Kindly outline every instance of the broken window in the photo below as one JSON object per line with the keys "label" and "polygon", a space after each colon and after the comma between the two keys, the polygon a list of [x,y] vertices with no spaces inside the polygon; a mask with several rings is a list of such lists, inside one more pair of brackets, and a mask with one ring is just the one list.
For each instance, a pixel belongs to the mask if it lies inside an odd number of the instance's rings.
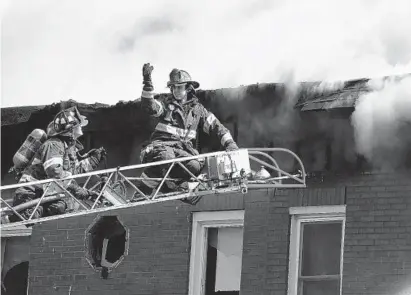
{"label": "broken window", "polygon": [[28,261],[24,261],[15,266],[8,270],[2,282],[0,294],[7,295],[23,295],[28,294],[28,277],[29,263]]}
{"label": "broken window", "polygon": [[293,217],[291,233],[290,254],[290,290],[289,294],[316,295],[341,295],[342,260],[344,217],[339,215],[335,216],[322,216],[320,219],[317,215],[310,217]]}
{"label": "broken window", "polygon": [[208,232],[207,263],[206,267],[205,294],[210,295],[218,294],[225,295],[239,295],[241,276],[242,253],[243,229],[238,227],[231,227],[222,228],[209,228]]}
{"label": "broken window", "polygon": [[103,278],[104,277],[121,262],[123,258],[127,255],[128,249],[128,231],[118,219],[117,216],[104,216],[98,218],[89,228],[86,233],[86,257],[91,266],[96,270],[101,270]]}
{"label": "broken window", "polygon": [[235,295],[239,294],[241,278],[243,241],[244,210],[235,210],[231,211],[193,212],[193,232],[191,245],[189,290],[188,294],[209,295],[213,294],[230,295]]}

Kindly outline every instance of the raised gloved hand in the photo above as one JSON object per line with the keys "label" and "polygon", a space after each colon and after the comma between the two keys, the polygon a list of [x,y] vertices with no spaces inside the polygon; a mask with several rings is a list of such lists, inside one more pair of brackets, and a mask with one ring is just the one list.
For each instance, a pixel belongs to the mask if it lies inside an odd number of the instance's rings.
{"label": "raised gloved hand", "polygon": [[225,150],[228,151],[226,152],[238,150],[239,149],[236,143],[234,141],[230,143],[226,146]]}
{"label": "raised gloved hand", "polygon": [[149,64],[151,63],[148,63],[144,64],[142,72],[143,74],[143,81],[144,87],[143,85],[143,90],[148,91],[152,91],[154,90],[152,81],[151,76],[152,70],[153,72],[154,67]]}
{"label": "raised gloved hand", "polygon": [[90,151],[89,152],[88,154],[90,163],[93,169],[97,168],[97,167],[101,161],[101,160],[105,158],[107,154],[106,150],[102,147],[98,148],[100,149],[94,149]]}

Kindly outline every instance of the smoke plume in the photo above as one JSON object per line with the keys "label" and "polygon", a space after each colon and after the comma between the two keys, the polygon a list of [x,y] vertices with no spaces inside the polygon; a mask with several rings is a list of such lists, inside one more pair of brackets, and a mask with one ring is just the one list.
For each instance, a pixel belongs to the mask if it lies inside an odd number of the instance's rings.
{"label": "smoke plume", "polygon": [[409,158],[411,150],[411,76],[398,81],[393,79],[381,80],[370,80],[369,85],[373,91],[360,97],[358,101],[351,121],[354,128],[356,147],[358,153],[362,155],[377,169],[394,169],[402,166]]}
{"label": "smoke plume", "polygon": [[142,85],[141,66],[148,61],[154,65],[153,80],[157,92],[167,91],[166,86],[169,72],[175,67],[186,69],[201,85],[201,89],[215,89],[262,83],[280,82],[284,72],[293,71],[297,81],[345,80],[366,77],[374,77],[411,72],[411,6],[409,0],[384,1],[380,0],[225,0],[171,1],[93,0],[21,0],[9,2],[2,19],[2,106],[11,106],[37,104],[47,104],[71,98],[81,102],[92,103],[97,102],[114,104],[120,100],[134,100],[140,96]]}

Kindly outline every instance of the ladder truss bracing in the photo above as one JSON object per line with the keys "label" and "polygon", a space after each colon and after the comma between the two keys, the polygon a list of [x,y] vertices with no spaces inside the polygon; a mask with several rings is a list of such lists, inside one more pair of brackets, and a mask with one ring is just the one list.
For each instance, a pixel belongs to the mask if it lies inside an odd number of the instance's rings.
{"label": "ladder truss bracing", "polygon": [[[202,154],[195,156],[95,171],[88,173],[76,175],[63,179],[49,179],[32,182],[1,186],[1,205],[0,212],[3,220],[6,215],[13,215],[19,218],[17,222],[1,224],[1,228],[7,228],[38,223],[70,217],[96,213],[174,200],[192,199],[213,194],[220,194],[238,192],[245,194],[250,190],[273,188],[302,188],[306,186],[306,173],[302,162],[296,154],[289,150],[281,148],[250,148],[229,152],[218,152]],[[151,194],[144,193],[139,187],[138,183],[142,181],[141,173],[146,168],[161,165],[167,169],[163,178],[152,178],[148,180],[157,181],[158,185]],[[30,185],[42,185],[43,193],[40,198],[15,206],[11,202],[15,189]],[[162,192],[166,182],[178,181],[170,177],[170,173],[174,167],[179,167],[187,172],[191,178],[186,189],[169,192]],[[68,210],[64,214],[33,219],[34,213],[38,207],[63,198],[68,205]],[[71,181],[75,181],[83,187],[96,192],[96,197],[91,200],[81,200],[65,189]],[[204,161],[205,165],[203,173],[198,176],[194,175],[184,166],[185,161],[194,160]],[[21,216],[20,211],[33,207],[31,216],[27,217]],[[262,178],[257,170],[261,169],[263,165],[265,174]],[[285,162],[288,169],[281,167]],[[5,195],[10,198],[6,200]]]}

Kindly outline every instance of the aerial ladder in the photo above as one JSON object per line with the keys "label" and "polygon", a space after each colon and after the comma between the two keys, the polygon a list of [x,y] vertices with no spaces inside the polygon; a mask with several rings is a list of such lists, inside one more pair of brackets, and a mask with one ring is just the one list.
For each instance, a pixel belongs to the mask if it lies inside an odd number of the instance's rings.
{"label": "aerial ladder", "polygon": [[[301,159],[292,151],[282,148],[249,148],[228,152],[222,151],[175,159],[101,170],[72,176],[62,179],[51,179],[0,186],[1,195],[0,199],[1,203],[0,213],[2,218],[8,215],[16,215],[20,220],[16,222],[1,224],[1,229],[11,228],[24,225],[29,226],[49,221],[134,207],[175,200],[191,199],[195,202],[199,198],[217,194],[238,193],[247,194],[250,190],[277,188],[306,188],[306,173]],[[151,194],[147,194],[140,190],[136,182],[142,180],[141,173],[144,168],[160,165],[168,168],[164,177],[151,179],[160,183]],[[169,177],[171,170],[178,165],[187,172],[191,177],[187,190],[162,193],[162,188],[166,181],[176,181]],[[17,188],[36,184],[43,184],[43,193],[40,198],[12,207],[12,196]],[[39,206],[64,198],[68,205],[68,210],[64,214],[33,219],[34,213]],[[96,197],[91,200],[81,200],[65,189],[70,182],[74,180],[85,188],[96,192]],[[184,166],[184,162],[195,159],[205,162],[203,173],[198,176],[194,175]],[[283,169],[275,157],[281,153],[280,159],[288,158],[287,163],[292,163],[293,169]],[[27,218],[23,217],[19,212],[34,207],[33,214]],[[10,196],[7,200],[3,195]],[[9,190],[13,193],[5,193]]]}

